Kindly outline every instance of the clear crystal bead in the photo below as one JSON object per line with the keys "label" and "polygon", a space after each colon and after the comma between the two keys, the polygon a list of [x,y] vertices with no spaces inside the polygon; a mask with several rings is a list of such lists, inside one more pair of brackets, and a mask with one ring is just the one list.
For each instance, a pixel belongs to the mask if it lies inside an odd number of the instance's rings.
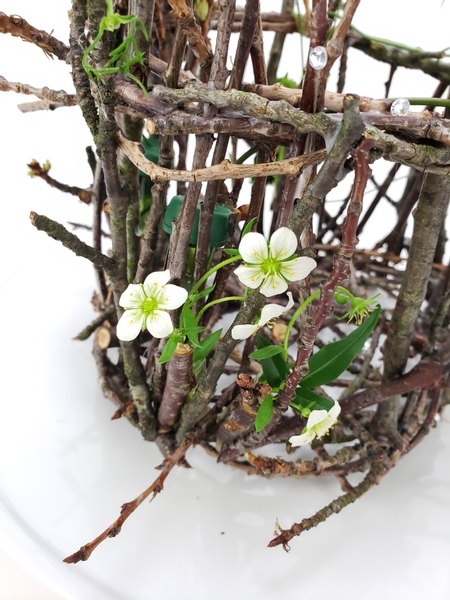
{"label": "clear crystal bead", "polygon": [[410,103],[407,98],[397,98],[392,104],[390,109],[391,115],[396,116],[404,116],[408,115],[410,108]]}
{"label": "clear crystal bead", "polygon": [[320,70],[324,68],[327,63],[328,58],[327,53],[325,47],[321,46],[317,46],[311,50],[309,56],[309,62],[311,66],[314,70]]}

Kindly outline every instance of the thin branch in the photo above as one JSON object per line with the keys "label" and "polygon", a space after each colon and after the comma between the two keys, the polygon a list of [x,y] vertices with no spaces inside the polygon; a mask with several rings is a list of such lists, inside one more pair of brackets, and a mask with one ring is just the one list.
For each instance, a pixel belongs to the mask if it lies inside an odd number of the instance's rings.
{"label": "thin branch", "polygon": [[213,422],[228,400],[228,395],[224,393],[211,410],[199,421],[190,435],[182,439],[178,447],[165,459],[160,467],[161,473],[151,485],[136,498],[132,501],[122,505],[120,514],[113,524],[104,531],[91,542],[81,547],[80,550],[64,559],[64,562],[73,564],[78,562],[87,560],[100,543],[104,541],[109,537],[114,537],[120,533],[122,525],[146,498],[153,494],[153,498],[162,491],[165,480],[175,465],[183,463],[186,453],[191,446],[196,444],[203,436],[207,427]]}
{"label": "thin branch", "polygon": [[374,43],[369,37],[366,38],[352,30],[350,37],[350,46],[363,52],[374,59],[396,66],[400,66],[411,69],[417,69],[435,78],[448,84],[450,83],[450,67],[446,61],[445,63],[441,52],[435,53],[423,52],[417,49],[409,49],[396,47],[388,44],[384,44],[382,40],[378,40]]}
{"label": "thin branch", "polygon": [[[277,72],[283,49],[286,33],[280,32],[275,34],[275,35],[270,52],[267,67],[267,74],[268,82],[271,84],[275,83]],[[294,0],[283,0],[281,9],[281,13],[290,13],[292,14],[294,6]]]}
{"label": "thin branch", "polygon": [[250,165],[233,164],[226,160],[217,165],[201,169],[189,171],[181,171],[163,168],[147,159],[140,144],[129,140],[119,131],[117,135],[119,146],[136,166],[149,176],[154,181],[183,181],[196,183],[200,182],[229,179],[237,179],[285,174],[298,174],[305,166],[321,162],[326,156],[326,151],[320,151],[295,158],[276,162]]}
{"label": "thin branch", "polygon": [[104,541],[108,538],[117,536],[120,532],[123,525],[128,518],[138,507],[138,506],[153,493],[153,498],[162,491],[165,480],[175,465],[177,465],[184,457],[187,451],[194,442],[196,436],[192,435],[188,438],[185,438],[178,448],[174,451],[172,455],[164,460],[161,467],[161,473],[151,485],[135,499],[122,505],[120,516],[105,530],[91,542],[82,546],[79,551],[65,558],[63,562],[70,564],[74,564],[80,561],[84,561],[88,560],[93,551]]}
{"label": "thin branch", "polygon": [[87,0],[73,0],[72,5],[72,18],[70,28],[70,62],[72,69],[72,77],[78,100],[85,121],[95,139],[98,134],[98,116],[96,103],[91,93],[90,81],[82,65],[82,56],[86,46],[85,30],[87,17],[86,4]]}
{"label": "thin branch", "polygon": [[53,90],[47,87],[37,88],[25,83],[15,82],[10,82],[0,75],[0,91],[13,91],[17,93],[28,95],[33,95],[52,104],[60,106],[73,106],[77,105],[77,99],[76,95],[66,93],[64,90]]}
{"label": "thin branch", "polygon": [[381,463],[374,463],[363,481],[347,493],[334,500],[328,505],[309,518],[304,519],[299,523],[295,523],[289,530],[284,530],[278,527],[278,535],[268,543],[268,547],[274,547],[280,545],[287,551],[289,551],[289,541],[295,536],[316,526],[334,514],[338,513],[344,508],[359,498],[372,487],[378,484],[385,471],[385,466]]}
{"label": "thin branch", "polygon": [[40,48],[48,58],[55,56],[59,59],[67,62],[69,49],[66,45],[56,38],[42,30],[38,30],[21,17],[17,15],[8,16],[4,13],[0,11],[0,33],[10,34],[13,36],[18,37],[27,42],[34,44]]}
{"label": "thin branch", "polygon": [[27,164],[29,170],[28,174],[32,177],[38,177],[44,180],[49,185],[61,191],[78,197],[83,203],[88,204],[91,202],[91,191],[75,186],[70,186],[57,181],[49,175],[50,166],[48,162],[47,165],[41,166],[39,162],[33,159],[31,162]]}
{"label": "thin branch", "polygon": [[114,276],[117,269],[117,264],[115,260],[106,256],[90,246],[81,241],[77,236],[70,232],[62,225],[48,218],[31,211],[30,216],[31,223],[39,230],[43,231],[52,238],[60,242],[77,255],[85,258],[91,261],[94,265],[104,269],[109,276]]}
{"label": "thin branch", "polygon": [[205,72],[208,79],[212,60],[212,54],[208,49],[200,28],[196,22],[193,10],[186,4],[185,0],[167,0],[172,9],[174,15],[178,21],[181,29],[185,35],[190,47],[194,53],[200,60],[200,65]]}
{"label": "thin branch", "polygon": [[350,414],[376,404],[378,404],[395,396],[404,394],[412,391],[416,389],[428,388],[433,386],[443,377],[445,372],[440,363],[429,360],[419,362],[410,372],[398,378],[388,382],[383,382],[380,386],[369,388],[351,395],[341,402],[341,415]]}
{"label": "thin branch", "polygon": [[79,333],[74,338],[74,340],[84,341],[90,337],[104,322],[112,317],[115,313],[115,307],[116,306],[112,305],[107,307],[104,312],[95,319]]}

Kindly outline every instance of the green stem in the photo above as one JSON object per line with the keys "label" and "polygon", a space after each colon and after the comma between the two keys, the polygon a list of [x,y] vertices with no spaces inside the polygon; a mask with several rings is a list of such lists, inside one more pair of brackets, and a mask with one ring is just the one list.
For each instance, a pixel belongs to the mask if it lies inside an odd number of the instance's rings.
{"label": "green stem", "polygon": [[236,255],[238,256],[233,256],[226,260],[219,263],[212,268],[203,275],[193,287],[191,291],[191,295],[195,293],[201,286],[210,276],[221,268],[229,264],[238,260],[241,260],[241,255]]}
{"label": "green stem", "polygon": [[236,164],[241,164],[245,162],[248,158],[255,154],[259,150],[259,146],[253,146],[236,160]]}
{"label": "green stem", "polygon": [[283,346],[285,352],[285,356],[287,356],[288,349],[289,335],[290,331],[299,315],[304,309],[307,305],[311,303],[316,297],[320,295],[320,290],[317,290],[302,303],[297,309],[294,313],[287,326],[285,334]]}
{"label": "green stem", "polygon": [[244,297],[236,296],[231,296],[229,297],[225,297],[214,300],[207,304],[201,309],[197,315],[197,323],[198,323],[201,317],[206,310],[212,306],[223,302],[235,300],[240,301],[244,301],[245,299],[245,295]]}
{"label": "green stem", "polygon": [[[407,97],[407,98],[411,105],[425,105],[443,107],[450,107],[450,99],[418,97],[414,98]],[[387,99],[383,99],[384,102],[394,101],[397,98],[389,98]]]}

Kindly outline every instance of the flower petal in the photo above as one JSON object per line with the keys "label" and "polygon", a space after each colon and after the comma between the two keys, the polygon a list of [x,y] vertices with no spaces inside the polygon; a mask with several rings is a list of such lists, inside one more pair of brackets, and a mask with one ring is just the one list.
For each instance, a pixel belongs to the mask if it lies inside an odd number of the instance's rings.
{"label": "flower petal", "polygon": [[123,341],[130,341],[135,339],[139,334],[145,322],[145,315],[140,310],[134,309],[126,310],[119,319],[116,329],[116,334],[119,339]]}
{"label": "flower petal", "polygon": [[122,294],[119,300],[119,304],[124,308],[131,309],[137,309],[141,307],[146,298],[146,296],[142,285],[138,284],[129,284],[125,291]]}
{"label": "flower petal", "polygon": [[232,338],[236,340],[243,340],[249,337],[259,329],[259,325],[243,324],[245,325],[238,325],[233,327],[231,334]]}
{"label": "flower petal", "polygon": [[282,315],[285,309],[284,307],[277,304],[268,304],[263,307],[261,312],[261,316],[258,322],[258,326],[261,327],[270,321],[277,318]]}
{"label": "flower petal", "polygon": [[261,287],[260,292],[267,297],[273,296],[282,293],[287,289],[288,285],[284,279],[279,274],[273,274],[268,276]]}
{"label": "flower petal", "polygon": [[267,242],[262,234],[254,232],[248,232],[242,239],[239,245],[239,251],[244,261],[253,264],[260,264],[269,257]]}
{"label": "flower petal", "polygon": [[289,261],[285,261],[280,264],[280,271],[283,276],[287,279],[291,281],[298,281],[308,276],[309,274],[317,265],[316,261],[314,259],[307,257],[300,257]]}
{"label": "flower petal", "polygon": [[144,282],[144,286],[151,286],[156,283],[161,286],[166,284],[170,280],[171,276],[169,268],[164,271],[154,272],[150,273],[146,278]]}
{"label": "flower petal", "polygon": [[307,429],[307,431],[297,436],[292,436],[289,440],[289,442],[293,447],[311,443],[315,438],[316,436],[314,431],[310,430]]}
{"label": "flower petal", "polygon": [[298,244],[298,240],[293,231],[286,227],[281,227],[272,234],[269,244],[271,257],[280,260],[284,260],[291,256],[296,252]]}
{"label": "flower petal", "polygon": [[[322,413],[326,412],[326,416],[324,418],[320,418],[319,422],[313,426],[317,436],[319,438],[326,434],[328,431],[334,424],[340,412],[341,408],[338,402],[336,402],[328,412],[322,410],[318,411],[313,411],[310,416],[310,419],[313,413]],[[309,418],[308,423],[309,425]],[[319,418],[319,416],[316,417]]]}
{"label": "flower petal", "polygon": [[173,329],[173,325],[170,317],[167,312],[159,310],[154,310],[147,318],[146,324],[147,328],[151,334],[155,338],[162,338],[166,337],[172,333]]}
{"label": "flower petal", "polygon": [[163,294],[160,303],[160,307],[166,310],[171,310],[179,308],[187,300],[188,294],[187,290],[179,286],[168,284],[163,287]]}
{"label": "flower petal", "polygon": [[258,322],[258,326],[261,327],[270,321],[277,318],[290,309],[294,305],[293,297],[291,292],[287,292],[288,298],[288,302],[285,307],[275,304],[269,304],[264,306],[261,312],[261,316]]}
{"label": "flower petal", "polygon": [[313,410],[308,417],[307,426],[308,429],[313,429],[311,428],[315,427],[323,421],[328,417],[328,413],[326,410],[322,409],[320,410]]}
{"label": "flower petal", "polygon": [[259,287],[263,281],[265,276],[259,266],[247,266],[241,265],[235,270],[235,274],[243,284],[252,289],[255,289]]}
{"label": "flower petal", "polygon": [[294,304],[293,296],[291,292],[287,292],[288,300],[288,302],[284,310],[286,312],[292,308]]}

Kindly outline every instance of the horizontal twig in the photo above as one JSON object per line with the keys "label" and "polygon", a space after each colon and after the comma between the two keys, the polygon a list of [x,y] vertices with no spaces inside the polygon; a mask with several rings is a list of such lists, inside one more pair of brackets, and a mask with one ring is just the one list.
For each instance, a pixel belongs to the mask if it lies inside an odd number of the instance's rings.
{"label": "horizontal twig", "polygon": [[354,412],[379,403],[384,401],[394,396],[404,394],[416,389],[431,387],[435,384],[443,377],[444,373],[443,367],[437,362],[424,360],[418,363],[413,369],[403,376],[391,381],[382,384],[378,387],[373,387],[354,393],[341,402],[341,411],[342,415]]}
{"label": "horizontal twig", "polygon": [[11,82],[2,76],[0,74],[0,91],[11,91],[27,95],[34,95],[39,98],[58,105],[73,106],[77,104],[77,100],[76,95],[66,93],[64,90],[53,90],[47,87],[37,88],[25,83],[15,82]]}
{"label": "horizontal twig", "polygon": [[53,58],[53,55],[59,59],[67,62],[69,48],[59,40],[51,35],[42,30],[38,30],[21,17],[17,15],[13,15],[9,16],[0,11],[0,33],[8,33],[15,37],[19,37],[25,41],[35,44],[44,52],[47,57]]}
{"label": "horizontal twig", "polygon": [[37,161],[33,159],[28,165],[29,170],[28,174],[32,177],[38,177],[44,180],[49,185],[61,191],[78,197],[83,203],[88,204],[91,202],[91,191],[76,186],[72,186],[59,182],[49,175],[50,165],[49,163],[43,166]]}
{"label": "horizontal twig", "polygon": [[265,163],[248,165],[234,164],[227,160],[210,167],[188,171],[168,169],[161,167],[147,159],[140,143],[129,141],[119,130],[118,135],[118,146],[138,168],[149,176],[154,181],[172,181],[199,182],[230,179],[241,179],[245,178],[287,174],[298,175],[305,166],[318,163],[326,159],[327,151],[320,151],[305,155],[272,163]]}
{"label": "horizontal twig", "polygon": [[370,471],[365,477],[362,482],[350,491],[334,500],[328,505],[309,518],[304,519],[299,523],[295,523],[290,529],[286,530],[280,529],[279,535],[269,542],[268,547],[273,547],[282,544],[285,550],[289,550],[289,542],[294,536],[298,536],[304,531],[309,530],[325,520],[333,514],[337,514],[344,508],[359,498],[373,486],[377,484],[383,475],[385,470],[384,465],[377,462],[372,464]]}

